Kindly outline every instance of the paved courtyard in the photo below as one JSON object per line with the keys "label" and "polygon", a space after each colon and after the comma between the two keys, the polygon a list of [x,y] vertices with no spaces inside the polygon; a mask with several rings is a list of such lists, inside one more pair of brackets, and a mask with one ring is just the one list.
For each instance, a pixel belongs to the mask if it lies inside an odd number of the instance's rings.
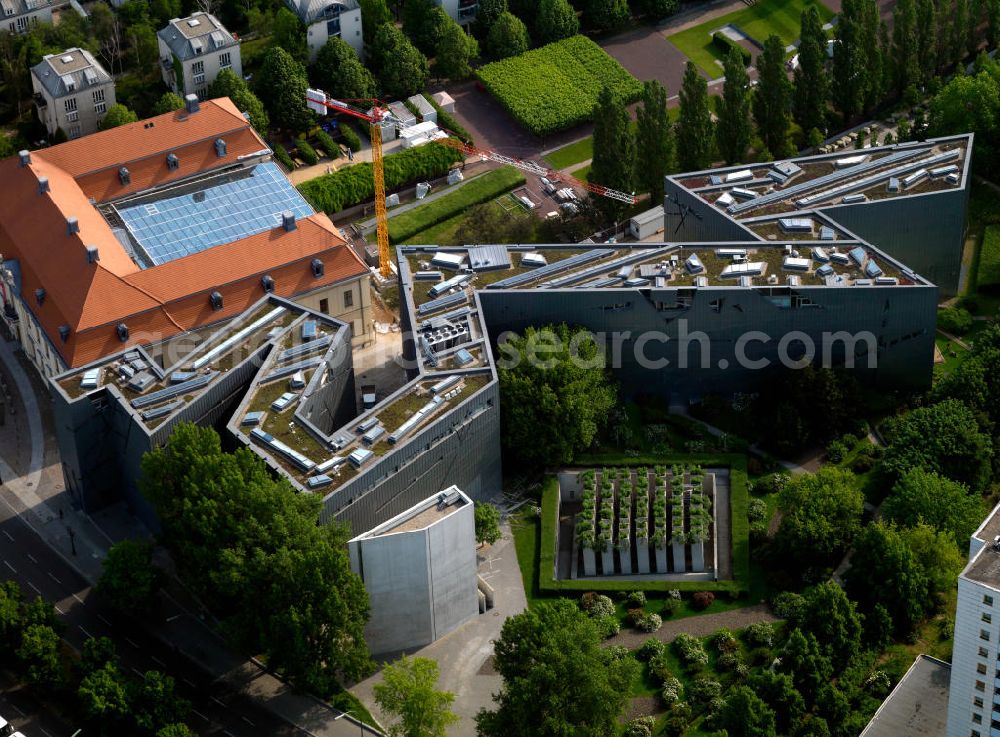
{"label": "paved courtyard", "polygon": [[[492,546],[481,548],[479,555],[479,573],[495,590],[495,608],[471,620],[450,634],[411,654],[436,660],[440,670],[438,688],[456,694],[453,710],[460,718],[459,723],[449,730],[450,737],[474,737],[476,733],[474,717],[480,709],[493,707],[492,695],[501,687],[501,678],[494,673],[492,666],[493,642],[498,636],[505,619],[524,610],[527,604],[510,529],[505,523],[501,540]],[[381,671],[350,689],[385,727],[387,720],[374,703],[373,689],[382,679]]]}

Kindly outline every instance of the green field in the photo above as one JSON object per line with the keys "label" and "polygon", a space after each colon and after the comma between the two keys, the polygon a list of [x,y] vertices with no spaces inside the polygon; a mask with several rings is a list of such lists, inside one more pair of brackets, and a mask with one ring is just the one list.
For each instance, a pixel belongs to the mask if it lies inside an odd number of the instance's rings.
{"label": "green field", "polygon": [[668,40],[674,44],[713,79],[722,76],[722,66],[718,63],[723,59],[721,50],[712,43],[711,33],[727,25],[734,25],[747,35],[762,44],[770,34],[777,34],[787,46],[798,38],[800,32],[801,14],[809,5],[815,4],[824,23],[833,18],[833,12],[822,3],[811,0],[759,0],[756,4],[723,16],[717,17],[696,26],[669,36]]}
{"label": "green field", "polygon": [[545,156],[546,160],[553,169],[564,169],[583,162],[593,157],[593,140],[592,135],[558,149]]}
{"label": "green field", "polygon": [[1000,225],[990,225],[985,228],[982,242],[976,279],[976,289],[990,288],[995,289],[1000,286]]}
{"label": "green field", "polygon": [[512,167],[506,166],[482,175],[463,184],[451,193],[390,218],[389,223],[389,236],[393,243],[408,241],[414,236],[463,213],[471,207],[493,199],[525,183],[525,178],[522,172]]}

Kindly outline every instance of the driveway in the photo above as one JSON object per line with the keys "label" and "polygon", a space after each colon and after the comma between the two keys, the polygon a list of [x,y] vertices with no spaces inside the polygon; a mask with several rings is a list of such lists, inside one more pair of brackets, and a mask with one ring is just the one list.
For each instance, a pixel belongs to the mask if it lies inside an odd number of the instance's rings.
{"label": "driveway", "polygon": [[687,56],[666,39],[662,31],[653,27],[642,27],[601,42],[602,48],[629,72],[640,81],[657,80],[667,89],[669,96],[677,95],[681,88]]}

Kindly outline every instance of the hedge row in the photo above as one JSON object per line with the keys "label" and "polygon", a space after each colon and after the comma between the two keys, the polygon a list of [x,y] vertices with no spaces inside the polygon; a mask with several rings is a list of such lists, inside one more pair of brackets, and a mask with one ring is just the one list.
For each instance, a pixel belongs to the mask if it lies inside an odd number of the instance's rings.
{"label": "hedge row", "polygon": [[[369,161],[341,168],[330,174],[326,174],[299,185],[299,190],[315,209],[331,214],[374,198],[374,183],[372,165]],[[442,176],[462,158],[462,154],[454,149],[434,142],[385,157],[384,175],[386,192],[390,192],[408,184]]]}
{"label": "hedge row", "polygon": [[296,167],[294,162],[288,152],[280,143],[274,146],[273,152],[276,159],[285,166],[288,171],[293,171]]}
{"label": "hedge row", "polygon": [[730,49],[734,48],[739,52],[743,59],[745,65],[749,66],[752,60],[751,52],[743,47],[738,43],[720,31],[717,31],[712,34],[712,43],[721,51],[724,56],[728,56]]}
{"label": "hedge row", "polygon": [[362,144],[361,140],[358,134],[351,125],[345,122],[341,122],[339,125],[339,129],[346,145],[347,145],[350,150],[356,153],[361,150]]}
{"label": "hedge row", "polygon": [[524,128],[540,137],[592,120],[599,95],[604,87],[609,87],[627,102],[637,100],[643,86],[616,61],[591,40],[582,36],[574,36],[513,57],[489,64],[479,69],[477,74],[486,88]]}
{"label": "hedge row", "polygon": [[610,459],[602,454],[591,459],[577,458],[573,464],[612,467],[620,466],[667,465],[682,463],[697,463],[703,466],[728,467],[730,471],[730,498],[733,568],[734,580],[718,581],[635,580],[604,580],[600,577],[589,577],[582,579],[559,580],[555,578],[556,530],[558,526],[559,486],[554,478],[547,479],[542,491],[540,549],[539,590],[544,593],[599,591],[605,592],[630,591],[664,592],[668,590],[745,592],[749,590],[750,562],[749,523],[747,517],[749,501],[746,466],[746,456],[735,454],[688,454],[675,457],[652,456],[621,459]]}
{"label": "hedge row", "polygon": [[319,159],[317,152],[313,148],[304,138],[300,138],[295,141],[299,157],[308,165],[314,165],[318,163]]}
{"label": "hedge row", "polygon": [[989,289],[996,290],[1000,285],[1000,225],[991,225],[985,228],[981,249],[977,280],[977,287],[981,289]]}
{"label": "hedge row", "polygon": [[389,222],[389,237],[392,242],[399,243],[445,220],[461,213],[471,207],[489,201],[510,190],[525,183],[525,178],[521,170],[506,166],[499,169],[488,172],[460,186],[457,190],[438,199],[416,207],[391,218]]}
{"label": "hedge row", "polygon": [[329,158],[333,159],[337,158],[340,152],[340,148],[332,138],[323,129],[317,129],[314,135],[317,142],[325,152]]}
{"label": "hedge row", "polygon": [[437,120],[438,126],[468,145],[475,145],[471,135],[451,114],[446,111],[432,98],[428,100],[437,112]]}

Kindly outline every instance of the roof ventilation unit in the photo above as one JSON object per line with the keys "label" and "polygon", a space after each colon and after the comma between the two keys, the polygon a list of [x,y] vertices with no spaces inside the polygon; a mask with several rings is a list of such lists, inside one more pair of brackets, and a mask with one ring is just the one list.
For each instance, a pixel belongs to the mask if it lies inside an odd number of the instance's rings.
{"label": "roof ventilation unit", "polygon": [[95,246],[90,245],[86,246],[87,262],[92,264],[99,262],[99,249]]}
{"label": "roof ventilation unit", "polygon": [[38,188],[39,194],[44,194],[50,191],[49,182],[47,177],[42,176],[38,178]]}
{"label": "roof ventilation unit", "polygon": [[27,167],[31,162],[31,158],[30,153],[27,149],[19,151],[19,162],[21,167]]}
{"label": "roof ventilation unit", "polygon": [[218,138],[215,142],[215,149],[217,157],[221,158],[227,156],[227,147],[226,143],[223,138]]}
{"label": "roof ventilation unit", "polygon": [[294,213],[291,211],[284,211],[282,214],[282,223],[286,232],[290,232],[296,229],[296,221]]}
{"label": "roof ventilation unit", "polygon": [[311,268],[313,276],[317,278],[324,276],[325,268],[323,263],[319,258],[314,258],[311,262]]}
{"label": "roof ventilation unit", "polygon": [[213,291],[210,295],[209,299],[211,306],[213,310],[218,310],[222,309],[223,305],[223,297],[219,291]]}
{"label": "roof ventilation unit", "polygon": [[46,292],[44,288],[39,287],[35,291],[35,296],[37,305],[40,306],[44,303]]}
{"label": "roof ventilation unit", "polygon": [[196,113],[201,109],[197,95],[192,93],[185,96],[185,104],[187,113],[192,114]]}
{"label": "roof ventilation unit", "polygon": [[129,339],[129,331],[128,326],[124,323],[118,323],[116,330],[118,337],[121,342],[127,342]]}
{"label": "roof ventilation unit", "polygon": [[168,170],[176,170],[179,166],[179,160],[177,156],[173,153],[169,153],[166,157],[166,162]]}
{"label": "roof ventilation unit", "polygon": [[80,230],[79,223],[77,218],[72,216],[67,218],[66,222],[67,224],[67,233],[70,235],[78,234]]}
{"label": "roof ventilation unit", "polygon": [[270,275],[264,275],[261,279],[261,285],[265,292],[269,293],[273,292],[275,287],[275,283],[273,279]]}
{"label": "roof ventilation unit", "polygon": [[131,179],[130,177],[130,173],[127,167],[121,166],[118,171],[118,176],[120,181],[123,186],[130,184]]}
{"label": "roof ventilation unit", "polygon": [[71,330],[69,325],[60,325],[58,329],[61,340],[65,343],[68,339],[70,335]]}

